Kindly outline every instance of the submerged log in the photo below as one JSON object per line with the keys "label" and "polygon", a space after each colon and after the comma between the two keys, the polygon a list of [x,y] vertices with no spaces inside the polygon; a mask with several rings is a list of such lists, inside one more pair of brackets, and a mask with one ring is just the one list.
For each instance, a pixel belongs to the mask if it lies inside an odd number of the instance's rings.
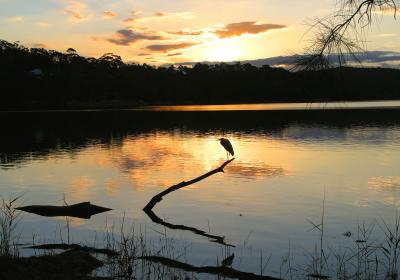
{"label": "submerged log", "polygon": [[24,206],[15,208],[15,209],[43,216],[49,217],[62,216],[66,216],[86,219],[90,219],[92,215],[98,214],[104,212],[112,210],[112,209],[91,204],[90,202],[83,202],[75,204],[64,206],[37,205]]}
{"label": "submerged log", "polygon": [[57,244],[46,244],[36,245],[25,247],[23,248],[28,249],[51,250],[57,250],[55,249],[66,250],[74,250],[92,253],[103,254],[109,256],[116,256],[119,254],[115,251],[110,249],[102,248],[98,248],[86,246],[84,246],[77,244],[72,244],[61,243]]}
{"label": "submerged log", "polygon": [[274,278],[276,277],[258,275],[253,273],[239,271],[230,267],[226,266],[196,266],[186,263],[164,257],[158,256],[143,256],[138,258],[144,260],[145,260],[161,264],[170,267],[174,268],[181,269],[188,272],[203,273],[212,274],[230,278],[243,279],[249,280],[253,279],[272,280],[278,280],[281,278]]}

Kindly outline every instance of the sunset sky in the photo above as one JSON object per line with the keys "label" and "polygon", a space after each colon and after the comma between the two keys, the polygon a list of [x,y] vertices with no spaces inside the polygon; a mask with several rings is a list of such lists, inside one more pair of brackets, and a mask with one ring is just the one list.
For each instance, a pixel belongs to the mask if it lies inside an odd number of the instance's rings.
{"label": "sunset sky", "polygon": [[[122,56],[125,61],[154,64],[194,61],[219,61],[246,60],[289,55],[302,51],[309,38],[306,32],[313,18],[326,16],[333,12],[336,0],[309,0],[305,1],[295,0],[211,0],[177,0],[171,1],[157,0],[0,0],[0,38],[11,42],[18,41],[29,47],[42,47],[64,51],[71,46],[81,55],[98,57],[105,53],[111,52]],[[375,15],[373,27],[367,30],[368,50],[393,51],[400,51],[400,22],[393,19],[393,15]]]}

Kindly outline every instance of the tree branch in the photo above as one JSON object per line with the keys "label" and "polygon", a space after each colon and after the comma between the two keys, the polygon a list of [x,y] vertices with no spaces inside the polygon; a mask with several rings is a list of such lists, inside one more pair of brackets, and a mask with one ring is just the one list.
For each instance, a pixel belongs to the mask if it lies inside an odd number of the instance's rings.
{"label": "tree branch", "polygon": [[153,197],[143,209],[143,210],[149,217],[152,221],[156,223],[167,227],[173,229],[177,229],[190,231],[196,234],[210,238],[215,242],[225,245],[234,247],[235,246],[225,243],[223,236],[211,235],[202,230],[192,227],[188,227],[184,225],[176,225],[166,222],[155,214],[152,209],[154,208],[156,204],[160,202],[162,198],[170,193],[200,181],[215,174],[220,172],[224,172],[224,168],[231,162],[235,159],[233,158],[223,163],[220,167],[219,167],[198,177],[186,182],[186,180],[178,184],[172,186],[161,192]]}

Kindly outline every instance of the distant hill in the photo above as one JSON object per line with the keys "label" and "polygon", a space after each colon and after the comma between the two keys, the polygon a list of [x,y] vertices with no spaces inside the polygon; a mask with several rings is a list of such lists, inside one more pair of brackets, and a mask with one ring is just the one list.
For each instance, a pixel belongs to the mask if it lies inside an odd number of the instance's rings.
{"label": "distant hill", "polygon": [[73,49],[68,49],[65,53],[39,48],[27,48],[18,44],[0,40],[0,80],[2,88],[0,95],[0,110],[101,108],[110,107],[129,107],[141,105],[188,104],[206,104],[280,102],[304,102],[344,100],[400,99],[400,70],[383,68],[353,68],[343,67],[320,71],[306,71],[292,72],[282,68],[265,65],[257,67],[249,63],[218,63],[214,64],[200,63],[188,66],[155,67],[148,65],[128,64],[123,62],[119,56],[111,53],[105,54],[99,58],[82,57]]}
{"label": "distant hill", "polygon": [[[384,51],[368,51],[370,52],[356,53],[353,55],[345,55],[344,57],[348,65],[345,66],[362,67],[392,68],[400,69],[400,52]],[[259,59],[251,60],[247,60],[227,62],[225,63],[248,63],[252,65],[257,67],[261,67],[264,65],[268,65],[273,67],[277,67],[290,68],[298,59],[301,55],[290,55],[286,56],[279,56]],[[330,55],[329,59],[332,64],[338,64],[338,59],[337,55]],[[175,64],[180,65],[190,66],[194,65],[199,62],[183,62]],[[219,62],[206,61],[200,63],[212,64],[219,63]],[[165,66],[170,66],[170,64],[166,64]]]}

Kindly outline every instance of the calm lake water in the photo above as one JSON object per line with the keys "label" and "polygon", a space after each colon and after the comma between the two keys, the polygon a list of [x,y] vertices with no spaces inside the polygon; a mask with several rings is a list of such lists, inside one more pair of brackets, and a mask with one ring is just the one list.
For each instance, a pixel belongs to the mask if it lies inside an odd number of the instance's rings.
{"label": "calm lake water", "polygon": [[[349,246],[357,238],[358,226],[383,219],[390,225],[394,222],[400,201],[400,110],[395,103],[380,109],[376,106],[355,110],[347,103],[348,110],[294,110],[290,107],[273,110],[241,106],[224,109],[179,109],[154,108],[150,110],[0,113],[3,122],[0,143],[0,195],[5,198],[23,194],[20,202],[24,205],[39,204],[62,205],[64,195],[69,204],[85,201],[114,209],[109,212],[93,216],[90,220],[73,219],[71,223],[71,241],[89,244],[102,244],[102,235],[107,225],[120,223],[123,216],[129,224],[134,223],[151,241],[154,247],[161,246],[157,241],[164,234],[176,241],[177,251],[184,252],[184,260],[197,265],[214,265],[223,258],[224,247],[190,231],[172,230],[152,222],[142,209],[153,196],[171,185],[194,178],[219,166],[226,160],[226,155],[217,138],[225,137],[230,139],[235,150],[235,160],[225,168],[225,173],[219,173],[191,186],[169,194],[154,208],[154,212],[168,223],[197,228],[218,236],[225,236],[226,242],[237,246],[229,250],[236,255],[233,268],[260,273],[260,252],[265,260],[271,256],[265,273],[277,276],[283,256],[291,252],[296,263],[307,262],[308,252],[312,252],[319,236],[309,221],[320,223],[325,195],[324,223],[327,247]],[[19,228],[22,233],[21,242],[57,242],[66,237],[64,218],[50,218],[24,213]],[[384,234],[377,228],[374,234],[378,239]],[[342,235],[348,231],[354,233],[350,239]]]}

